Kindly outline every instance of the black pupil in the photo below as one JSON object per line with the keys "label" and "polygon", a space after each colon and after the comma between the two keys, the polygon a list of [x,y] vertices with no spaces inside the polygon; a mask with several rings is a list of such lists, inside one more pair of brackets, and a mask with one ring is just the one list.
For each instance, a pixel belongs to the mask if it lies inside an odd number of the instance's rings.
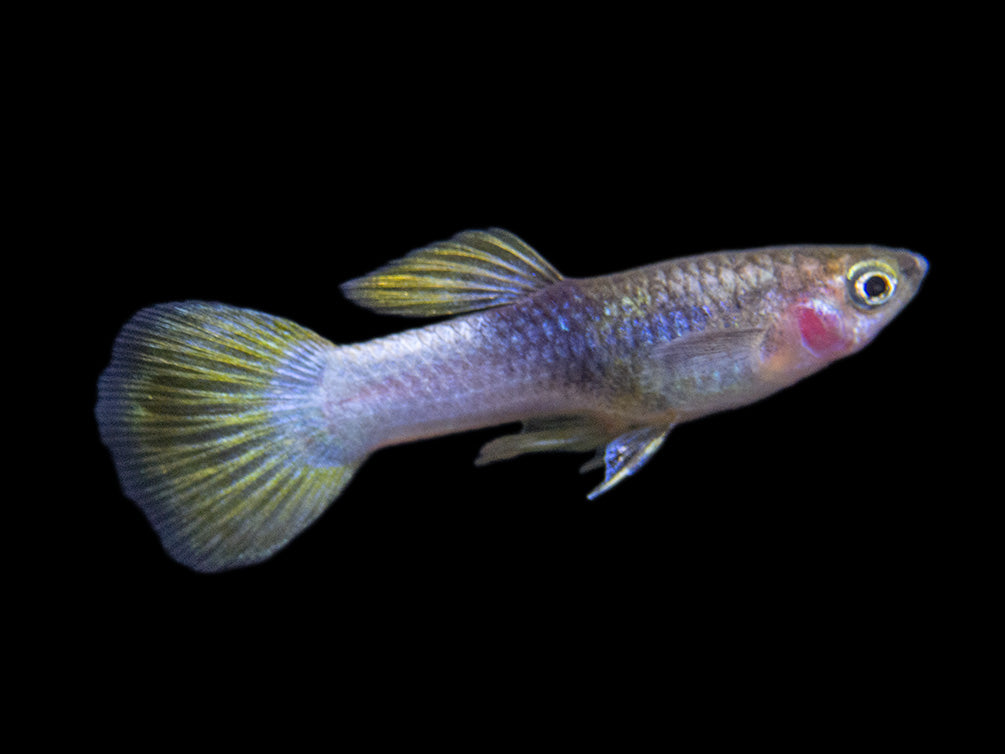
{"label": "black pupil", "polygon": [[881,297],[887,293],[889,289],[888,282],[881,276],[875,275],[867,279],[864,286],[864,290],[867,296],[871,298]]}

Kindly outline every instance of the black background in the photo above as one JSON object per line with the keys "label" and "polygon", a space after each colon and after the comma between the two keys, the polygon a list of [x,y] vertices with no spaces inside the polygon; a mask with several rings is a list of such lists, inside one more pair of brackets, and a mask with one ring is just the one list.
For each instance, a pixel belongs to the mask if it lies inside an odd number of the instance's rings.
{"label": "black background", "polygon": [[[711,70],[701,57],[645,47],[614,63],[606,52],[517,75],[504,65],[462,81],[445,77],[464,63],[446,53],[429,72],[342,58],[323,46],[241,46],[219,53],[167,45],[147,57],[139,43],[68,76],[65,111],[77,126],[61,135],[58,230],[82,245],[61,270],[74,285],[64,299],[73,314],[71,402],[75,486],[60,502],[67,540],[54,559],[88,599],[145,616],[119,629],[132,636],[161,621],[260,635],[291,626],[328,655],[375,643],[404,662],[433,648],[507,654],[517,645],[574,652],[630,652],[638,635],[656,660],[752,664],[767,672],[773,656],[797,675],[801,656],[825,657],[832,669],[866,654],[917,675],[912,656],[930,637],[917,631],[952,602],[964,527],[935,488],[945,476],[944,438],[933,432],[933,413],[939,411],[946,308],[963,230],[982,209],[961,196],[966,145],[938,117],[956,104],[938,66],[920,69],[894,53],[857,60],[808,47],[798,56],[752,48]],[[198,575],[169,560],[137,508],[122,494],[92,417],[97,381],[119,327],[138,309],[160,301],[213,299],[288,317],[339,343],[360,341],[423,323],[370,314],[343,301],[336,286],[418,246],[466,229],[495,225],[516,232],[568,276],[591,276],[701,251],[803,242],[870,243],[909,248],[928,257],[930,273],[917,299],[865,351],[759,404],[679,427],[645,469],[591,504],[584,496],[601,478],[576,472],[585,456],[542,454],[476,470],[472,463],[481,444],[516,427],[496,428],[384,450],[373,456],[320,521],[267,563],[221,575]]]}

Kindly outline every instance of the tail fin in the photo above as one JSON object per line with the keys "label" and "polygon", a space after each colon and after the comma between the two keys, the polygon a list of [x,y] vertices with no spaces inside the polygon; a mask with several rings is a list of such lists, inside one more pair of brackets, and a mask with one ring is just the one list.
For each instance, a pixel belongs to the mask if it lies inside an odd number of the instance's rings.
{"label": "tail fin", "polygon": [[248,565],[268,558],[314,521],[347,484],[363,459],[345,459],[322,414],[322,379],[333,344],[287,320],[215,303],[187,302],[158,305],[138,312],[117,336],[111,362],[99,380],[96,414],[102,440],[110,450],[125,494],[139,504],[172,557],[197,571],[217,571]]}

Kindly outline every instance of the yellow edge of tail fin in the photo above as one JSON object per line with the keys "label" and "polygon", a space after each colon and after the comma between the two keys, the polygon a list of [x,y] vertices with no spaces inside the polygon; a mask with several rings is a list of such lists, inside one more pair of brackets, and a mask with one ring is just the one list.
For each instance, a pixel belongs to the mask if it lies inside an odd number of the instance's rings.
{"label": "yellow edge of tail fin", "polygon": [[248,565],[268,558],[315,520],[341,491],[363,459],[341,458],[338,441],[323,419],[321,384],[328,356],[334,345],[292,322],[258,312],[207,302],[184,302],[158,305],[138,312],[117,336],[111,362],[100,378],[96,414],[102,440],[110,450],[125,494],[138,504],[156,530],[171,557],[198,571],[218,571]]}

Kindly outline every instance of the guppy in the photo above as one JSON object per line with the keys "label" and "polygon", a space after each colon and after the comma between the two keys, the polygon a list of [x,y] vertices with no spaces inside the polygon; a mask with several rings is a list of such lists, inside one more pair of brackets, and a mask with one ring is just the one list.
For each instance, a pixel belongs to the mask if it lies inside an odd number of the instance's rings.
{"label": "guppy", "polygon": [[384,446],[521,420],[523,431],[485,444],[475,463],[484,464],[538,451],[597,451],[583,469],[604,468],[604,480],[588,496],[593,499],[642,467],[679,423],[758,400],[864,347],[915,295],[928,267],[924,258],[908,251],[872,246],[791,246],[703,254],[589,279],[565,278],[519,237],[499,229],[466,232],[421,249],[341,287],[348,299],[375,312],[424,317],[460,315],[428,326],[358,344],[338,346],[287,320],[250,310],[197,301],[156,305],[138,312],[117,335],[110,366],[100,376],[96,414],[102,440],[110,449],[124,492],[142,508],[172,558],[198,571],[219,571],[266,560],[310,524],[337,497],[366,458]]}

